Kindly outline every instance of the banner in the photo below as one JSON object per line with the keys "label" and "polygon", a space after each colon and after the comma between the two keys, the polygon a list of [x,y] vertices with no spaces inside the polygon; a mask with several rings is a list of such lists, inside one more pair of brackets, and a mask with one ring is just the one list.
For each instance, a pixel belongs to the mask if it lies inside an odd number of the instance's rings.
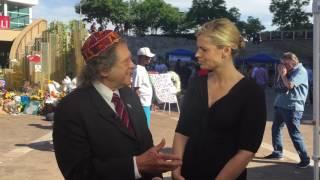
{"label": "banner", "polygon": [[33,55],[27,55],[27,60],[28,58],[29,62],[39,63],[41,60],[41,56],[39,54],[35,54]]}
{"label": "banner", "polygon": [[177,103],[176,89],[171,80],[170,74],[168,73],[164,73],[162,74],[149,74],[150,79],[154,89],[154,95],[155,95],[158,102],[159,103]]}
{"label": "banner", "polygon": [[8,16],[0,16],[0,29],[10,29],[10,17]]}

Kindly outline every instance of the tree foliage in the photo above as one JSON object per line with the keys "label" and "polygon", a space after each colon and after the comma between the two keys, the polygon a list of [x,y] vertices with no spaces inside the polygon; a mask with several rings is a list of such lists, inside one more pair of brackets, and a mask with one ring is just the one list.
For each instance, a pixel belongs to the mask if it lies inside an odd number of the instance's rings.
{"label": "tree foliage", "polygon": [[81,3],[81,12],[85,16],[84,20],[88,22],[95,21],[104,27],[109,23],[111,23],[125,32],[132,30],[138,35],[143,35],[149,32],[156,35],[159,31],[169,35],[186,32],[206,22],[217,18],[226,17],[228,18],[237,25],[241,32],[244,30],[249,31],[259,31],[264,28],[261,24],[259,20],[252,17],[248,19],[248,23],[240,20],[241,14],[239,8],[233,7],[227,10],[225,0],[193,0],[192,6],[188,12],[180,12],[178,8],[174,7],[163,0],[82,0],[75,8],[77,13],[80,13],[80,5]]}
{"label": "tree foliage", "polygon": [[265,29],[265,28],[261,23],[259,19],[260,18],[255,18],[251,16],[248,16],[247,21],[245,25],[245,30],[246,34],[251,34],[255,33],[260,32]]}
{"label": "tree foliage", "polygon": [[[179,26],[182,22],[183,14],[179,13],[179,9],[171,6],[172,5],[168,4],[163,0],[131,0],[127,1],[123,0],[81,0],[81,11],[86,17],[84,20],[89,22],[96,21],[101,25],[104,26],[110,22],[126,31],[133,28],[136,34],[140,35],[144,34],[150,30],[153,33],[157,33],[160,28],[166,33],[174,33],[178,32]],[[75,7],[77,13],[80,13],[80,3]]]}
{"label": "tree foliage", "polygon": [[240,21],[241,14],[239,9],[235,7],[233,7],[229,9],[228,12],[228,17],[232,22],[236,22],[236,23]]}
{"label": "tree foliage", "polygon": [[167,34],[176,34],[181,32],[185,26],[184,19],[185,21],[185,13],[181,12],[179,12],[179,9],[174,7],[169,4],[167,4],[161,9],[160,14],[161,18],[160,19],[160,27],[163,32]]}
{"label": "tree foliage", "polygon": [[269,8],[270,12],[273,13],[273,17],[272,21],[273,25],[275,25],[279,26],[279,30],[297,30],[306,28],[310,26],[309,17],[313,14],[305,12],[303,8],[310,4],[310,0],[272,0],[270,5]]}
{"label": "tree foliage", "polygon": [[191,8],[187,14],[187,20],[191,21],[195,25],[200,25],[210,20],[212,20],[216,18],[224,17],[228,17],[228,12],[226,6],[226,4],[224,0],[193,0]]}
{"label": "tree foliage", "polygon": [[137,1],[133,0],[131,1],[132,5],[131,7],[132,9],[133,23],[136,28],[138,34],[143,34],[150,28],[152,32],[156,33],[159,28],[160,28],[161,12],[163,8],[165,8],[166,3],[162,0],[151,0]]}
{"label": "tree foliage", "polygon": [[122,0],[81,0],[79,4],[75,6],[76,12],[80,14],[80,6],[81,8],[81,13],[85,15],[87,17],[83,19],[88,22],[97,21],[101,26],[105,26],[110,22],[115,25],[123,25],[126,21],[128,17],[128,2],[126,2]]}

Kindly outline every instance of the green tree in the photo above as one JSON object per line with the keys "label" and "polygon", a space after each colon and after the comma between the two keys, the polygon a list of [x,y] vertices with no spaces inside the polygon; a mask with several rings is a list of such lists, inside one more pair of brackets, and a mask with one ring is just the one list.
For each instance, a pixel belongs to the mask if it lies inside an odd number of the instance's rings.
{"label": "green tree", "polygon": [[80,13],[80,3],[81,5],[81,13],[87,16],[83,19],[88,22],[91,22],[95,20],[102,26],[105,26],[110,22],[115,25],[122,27],[127,21],[129,11],[128,8],[128,2],[126,2],[122,0],[81,0],[79,4],[75,6],[76,13]]}
{"label": "green tree", "polygon": [[111,2],[110,9],[111,13],[109,18],[112,23],[113,24],[120,27],[121,29],[128,20],[129,16],[129,3],[121,0],[112,0]]}
{"label": "green tree", "polygon": [[170,4],[167,4],[161,9],[160,14],[160,27],[162,31],[166,34],[175,34],[180,33],[182,27],[184,22],[185,14],[181,12],[179,12],[179,9],[171,6]]}
{"label": "green tree", "polygon": [[280,31],[281,30],[297,30],[306,28],[310,25],[309,18],[312,14],[306,12],[302,9],[306,6],[310,4],[310,0],[272,0],[270,5],[269,8],[270,12],[274,14],[273,15],[272,24],[278,26]]}
{"label": "green tree", "polygon": [[130,9],[129,7],[130,24],[132,24],[133,29],[136,35],[143,35],[147,32],[149,27],[150,27],[150,22],[149,24],[150,19],[148,19],[148,15],[145,12],[146,9],[144,5],[141,1],[134,0],[130,0],[129,5]]}
{"label": "green tree", "polygon": [[235,7],[233,7],[229,9],[228,12],[228,17],[231,21],[236,23],[240,21],[241,14],[239,9]]}
{"label": "green tree", "polygon": [[161,25],[161,19],[163,14],[160,12],[167,7],[167,4],[163,1],[165,0],[144,0],[142,3],[142,5],[143,9],[142,9],[147,17],[147,21],[146,22],[149,26],[153,34],[156,34]]}
{"label": "green tree", "polygon": [[81,8],[81,13],[86,16],[84,19],[85,21],[90,22],[94,21],[95,19],[100,25],[104,26],[103,25],[109,22],[110,14],[108,2],[108,0],[81,0],[79,4],[75,6],[75,9],[76,13],[80,13],[80,6]]}
{"label": "green tree", "polygon": [[240,20],[241,14],[239,9],[235,7],[233,7],[229,9],[228,12],[228,16],[227,16],[231,21],[235,23],[241,33],[242,32],[244,31],[246,26],[246,22]]}
{"label": "green tree", "polygon": [[191,22],[195,25],[200,25],[210,20],[223,17],[230,17],[228,10],[227,12],[226,4],[224,0],[193,0],[191,8],[187,14],[187,20]]}
{"label": "green tree", "polygon": [[259,32],[265,29],[265,26],[262,25],[259,19],[260,18],[255,18],[251,16],[248,16],[247,21],[245,25],[245,30],[246,34],[250,34]]}
{"label": "green tree", "polygon": [[133,25],[134,32],[138,35],[143,35],[150,30],[152,34],[156,34],[159,32],[159,28],[168,34],[174,34],[178,32],[179,26],[183,19],[183,14],[180,13],[178,8],[176,8],[167,3],[163,0],[144,0],[142,1],[132,0],[129,2],[130,12],[130,16],[131,20],[130,21]]}

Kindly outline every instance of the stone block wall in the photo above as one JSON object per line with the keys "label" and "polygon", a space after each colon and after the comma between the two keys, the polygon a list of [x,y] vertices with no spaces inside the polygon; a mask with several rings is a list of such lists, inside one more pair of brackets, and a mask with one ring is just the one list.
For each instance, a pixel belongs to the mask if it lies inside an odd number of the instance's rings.
{"label": "stone block wall", "polygon": [[136,57],[137,50],[141,47],[149,47],[153,53],[154,53],[158,56],[156,57],[166,58],[166,53],[167,53],[176,49],[185,49],[190,50],[195,52],[196,50],[196,42],[197,41],[184,38],[178,38],[164,37],[154,36],[136,37],[128,36],[130,37],[126,37],[130,51],[131,51],[135,61]]}

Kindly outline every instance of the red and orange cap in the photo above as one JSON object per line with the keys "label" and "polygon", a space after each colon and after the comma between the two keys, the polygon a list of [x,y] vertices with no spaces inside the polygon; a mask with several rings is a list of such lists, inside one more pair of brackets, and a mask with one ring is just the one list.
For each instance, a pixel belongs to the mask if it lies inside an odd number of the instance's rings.
{"label": "red and orange cap", "polygon": [[81,51],[85,61],[87,63],[95,57],[99,56],[100,54],[104,52],[114,44],[114,43],[119,42],[120,38],[121,38],[119,34],[113,31],[109,30],[104,30],[106,31],[93,32],[95,33],[91,34],[89,38],[87,39],[82,47]]}

